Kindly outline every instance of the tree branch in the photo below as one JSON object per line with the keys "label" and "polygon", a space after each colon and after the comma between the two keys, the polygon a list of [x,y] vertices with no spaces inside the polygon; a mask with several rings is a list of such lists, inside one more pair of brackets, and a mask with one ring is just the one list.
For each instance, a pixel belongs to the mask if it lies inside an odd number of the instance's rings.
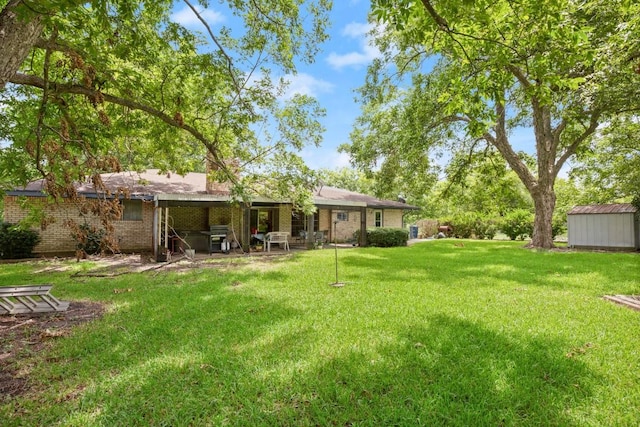
{"label": "tree branch", "polygon": [[[429,0],[422,0],[422,4],[441,29],[450,35],[455,35],[464,37],[479,41],[494,43],[500,45],[516,54],[518,53],[516,49],[498,40],[479,37],[472,34],[462,33],[451,28],[445,18],[439,15]],[[468,60],[469,58],[461,44],[453,37],[452,38],[463,50]],[[505,38],[502,34],[498,28],[498,32]]]}
{"label": "tree branch", "polygon": [[11,83],[36,87],[44,90],[46,88],[56,94],[65,93],[83,95],[92,98],[101,97],[107,102],[127,107],[134,110],[142,111],[156,118],[173,127],[181,129],[186,131],[205,146],[213,158],[216,165],[226,173],[231,182],[237,183],[237,179],[234,174],[229,171],[220,155],[217,141],[211,141],[195,128],[181,121],[177,120],[163,112],[140,102],[129,99],[119,97],[98,91],[84,86],[71,84],[61,84],[51,83],[47,85],[46,81],[38,76],[17,73],[8,81]]}
{"label": "tree branch", "polygon": [[205,19],[201,15],[193,5],[187,0],[183,0],[189,7],[200,21],[205,27],[209,35],[213,41],[216,45],[220,52],[225,58],[227,62],[227,67],[230,76],[233,82],[235,88],[237,92],[241,92],[241,86],[236,79],[235,73],[233,69],[234,67],[232,58],[229,56],[224,48],[213,33],[213,32]]}
{"label": "tree branch", "polygon": [[467,59],[469,63],[473,66],[473,62],[470,57],[467,53],[463,45],[453,36],[454,32],[450,27],[446,20],[442,16],[437,13],[431,4],[429,0],[422,0],[423,5],[429,14],[440,28],[442,30],[451,37],[452,41],[458,45],[461,49],[464,55]]}
{"label": "tree branch", "polygon": [[598,126],[601,113],[601,110],[597,110],[592,113],[589,126],[569,145],[565,151],[558,160],[555,165],[556,174],[561,169],[564,164],[576,151],[579,146],[590,136],[595,132]]}
{"label": "tree branch", "polygon": [[510,65],[507,65],[507,69],[511,72],[522,85],[525,89],[529,89],[532,85],[530,81],[526,78],[526,76],[521,69],[512,64],[508,64]]}
{"label": "tree branch", "polygon": [[487,132],[482,136],[501,153],[511,168],[519,177],[525,186],[530,190],[535,186],[536,180],[524,163],[513,149],[508,140],[506,132],[506,111],[504,105],[498,102],[496,105],[497,121],[495,128],[496,135],[494,136]]}

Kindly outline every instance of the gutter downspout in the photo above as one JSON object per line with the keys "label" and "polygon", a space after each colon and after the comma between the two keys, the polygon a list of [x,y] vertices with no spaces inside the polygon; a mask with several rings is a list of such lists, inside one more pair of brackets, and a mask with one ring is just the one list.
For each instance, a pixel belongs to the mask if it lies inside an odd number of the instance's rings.
{"label": "gutter downspout", "polygon": [[154,259],[157,259],[158,253],[159,238],[158,233],[158,196],[154,194],[154,205],[153,222],[152,243],[153,247]]}

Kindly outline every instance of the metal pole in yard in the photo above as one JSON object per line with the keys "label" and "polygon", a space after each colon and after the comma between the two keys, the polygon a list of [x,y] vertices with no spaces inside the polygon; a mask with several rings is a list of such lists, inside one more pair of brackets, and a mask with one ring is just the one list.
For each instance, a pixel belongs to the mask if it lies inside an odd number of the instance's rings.
{"label": "metal pole in yard", "polygon": [[338,220],[334,221],[334,238],[335,258],[335,262],[336,278],[335,282],[337,285],[338,281],[338,259],[337,240],[336,232],[337,226],[337,221]]}
{"label": "metal pole in yard", "polygon": [[339,282],[338,279],[338,256],[337,241],[337,237],[336,232],[338,220],[334,220],[334,228],[333,233],[334,237],[335,259],[335,282],[331,284],[331,286],[338,287],[343,287],[344,283]]}

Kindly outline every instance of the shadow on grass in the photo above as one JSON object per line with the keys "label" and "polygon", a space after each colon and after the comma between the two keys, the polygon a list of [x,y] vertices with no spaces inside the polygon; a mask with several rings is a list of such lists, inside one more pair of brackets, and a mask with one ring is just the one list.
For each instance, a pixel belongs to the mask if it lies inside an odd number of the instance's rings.
{"label": "shadow on grass", "polygon": [[[52,377],[75,385],[76,391],[56,390],[55,404],[40,410],[40,417],[32,420],[28,414],[13,420],[16,425],[30,422],[71,425],[381,425],[579,425],[570,415],[591,396],[590,386],[598,381],[579,359],[565,357],[567,343],[550,340],[507,336],[455,317],[440,315],[425,319],[425,323],[399,332],[385,345],[370,347],[366,336],[336,348],[324,349],[311,327],[286,327],[290,318],[301,314],[257,298],[235,295],[231,298],[220,288],[209,302],[179,301],[188,317],[151,318],[135,331],[128,330],[122,319],[77,340],[73,340],[56,355],[62,362],[52,369]],[[87,341],[103,348],[90,349],[81,344]],[[98,343],[100,333],[108,335],[107,342]]]}
{"label": "shadow on grass", "polygon": [[344,357],[331,360],[312,375],[322,379],[317,397],[303,408],[303,424],[364,425],[562,425],[566,426],[581,424],[570,417],[570,411],[590,396],[590,386],[596,379],[579,360],[567,358],[563,351],[564,343],[545,340],[516,340],[485,329],[475,324],[451,317],[439,315],[431,318],[428,325],[415,327],[398,337],[400,344],[380,349],[378,355],[351,353]]}
{"label": "shadow on grass", "polygon": [[[345,267],[344,275],[353,274],[348,280],[357,280],[358,272],[365,271],[372,277],[383,278],[385,282],[396,282],[401,283],[417,275],[423,275],[425,279],[446,284],[452,286],[469,284],[492,286],[498,280],[510,281],[522,286],[533,286],[563,289],[567,287],[567,279],[577,279],[577,285],[586,285],[599,292],[610,291],[607,282],[618,284],[625,281],[637,283],[637,272],[640,265],[640,258],[636,254],[614,253],[562,252],[536,251],[523,248],[519,243],[510,243],[471,241],[444,240],[401,248],[372,249],[366,248],[352,252],[342,257],[340,262]],[[627,286],[617,292],[628,292]],[[569,285],[575,287],[576,283]]]}
{"label": "shadow on grass", "polygon": [[[585,405],[598,378],[576,357],[565,357],[571,343],[546,338],[503,334],[457,317],[439,314],[413,327],[385,325],[387,341],[377,341],[376,330],[349,329],[349,316],[343,317],[344,335],[353,341],[340,344],[322,342],[332,332],[311,323],[303,311],[260,295],[256,286],[243,285],[261,279],[272,286],[298,272],[273,271],[221,274],[208,272],[154,277],[140,275],[118,281],[89,281],[68,286],[70,294],[84,292],[99,300],[108,295],[120,306],[114,314],[60,342],[38,373],[44,378],[39,392],[11,408],[13,418],[5,420],[7,425],[351,425],[578,425],[571,413]],[[525,260],[538,254],[512,248],[495,250],[467,245],[461,248],[366,250],[340,254],[346,267],[361,268],[373,277],[383,272],[397,282],[405,280],[406,271],[418,272],[431,280],[444,262],[438,251],[457,259],[474,259],[458,266],[463,269],[484,263],[476,255],[486,251],[484,264],[507,265],[511,251]],[[297,288],[303,297],[319,298],[327,288],[325,283],[315,295],[307,288]],[[133,292],[113,296],[113,287],[133,287]],[[496,270],[486,275],[498,277],[509,272]]]}
{"label": "shadow on grass", "polygon": [[[54,349],[36,371],[38,378],[48,378],[38,386],[37,396],[29,396],[15,407],[14,415],[26,412],[5,425],[48,425],[60,423],[67,425],[196,425],[201,415],[223,422],[227,412],[234,413],[253,381],[251,374],[254,364],[275,363],[282,354],[275,356],[255,354],[249,351],[254,343],[269,336],[275,325],[300,314],[295,310],[256,296],[251,292],[245,292],[243,283],[252,279],[253,274],[241,274],[213,276],[209,274],[169,275],[154,279],[144,275],[130,276],[126,279],[149,280],[131,285],[131,292],[111,297],[117,305],[116,311],[91,327],[78,331]],[[284,333],[279,339],[278,347],[300,343],[298,336],[287,338]],[[84,286],[95,296],[100,294],[100,284],[81,283],[72,287]],[[102,286],[105,296],[115,286],[123,286],[121,281],[114,280]],[[39,408],[25,409],[37,402],[47,402],[38,404]],[[247,351],[252,354],[252,360],[245,359]]]}

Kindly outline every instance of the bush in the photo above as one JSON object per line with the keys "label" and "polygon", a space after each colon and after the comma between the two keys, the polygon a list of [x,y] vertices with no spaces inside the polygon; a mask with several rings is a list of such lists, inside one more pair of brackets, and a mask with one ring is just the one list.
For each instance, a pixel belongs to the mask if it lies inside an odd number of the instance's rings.
{"label": "bush", "polygon": [[[396,228],[375,228],[367,230],[367,246],[384,247],[406,246],[409,236],[408,230]],[[359,242],[360,230],[357,230],[354,234],[354,238]]]}
{"label": "bush", "polygon": [[474,229],[474,233],[477,239],[487,239],[492,240],[495,236],[498,230],[497,222],[492,218],[484,217],[479,214],[476,218]]}
{"label": "bush", "polygon": [[566,217],[558,215],[554,215],[553,219],[552,220],[552,238],[556,239],[556,236],[561,235],[566,231]]}
{"label": "bush", "polygon": [[438,233],[438,220],[430,219],[419,220],[416,224],[419,228],[419,233],[418,238],[425,238],[433,236]]}
{"label": "bush", "polygon": [[531,236],[533,232],[533,226],[534,218],[532,213],[525,209],[518,209],[508,213],[508,214],[503,217],[501,228],[503,233],[507,235],[512,241],[517,239],[524,240],[527,236]]}
{"label": "bush", "polygon": [[450,225],[453,229],[453,237],[460,239],[469,239],[473,234],[473,227],[475,219],[475,215],[469,212],[466,212],[457,214],[443,225]]}
{"label": "bush", "polygon": [[443,225],[450,225],[453,229],[453,236],[457,238],[469,238],[474,237],[478,239],[493,239],[498,229],[496,220],[492,218],[479,213],[466,212],[455,215],[452,219],[444,220],[440,223]]}
{"label": "bush", "polygon": [[95,227],[88,224],[88,223],[84,223],[72,229],[72,237],[77,241],[76,249],[90,255],[94,255],[100,253],[102,249],[102,240],[105,234],[105,230],[100,230]]}
{"label": "bush", "polygon": [[0,258],[5,259],[13,259],[28,258],[33,256],[33,249],[40,241],[40,236],[36,231],[28,229],[23,229],[17,226],[8,223],[0,222]]}

